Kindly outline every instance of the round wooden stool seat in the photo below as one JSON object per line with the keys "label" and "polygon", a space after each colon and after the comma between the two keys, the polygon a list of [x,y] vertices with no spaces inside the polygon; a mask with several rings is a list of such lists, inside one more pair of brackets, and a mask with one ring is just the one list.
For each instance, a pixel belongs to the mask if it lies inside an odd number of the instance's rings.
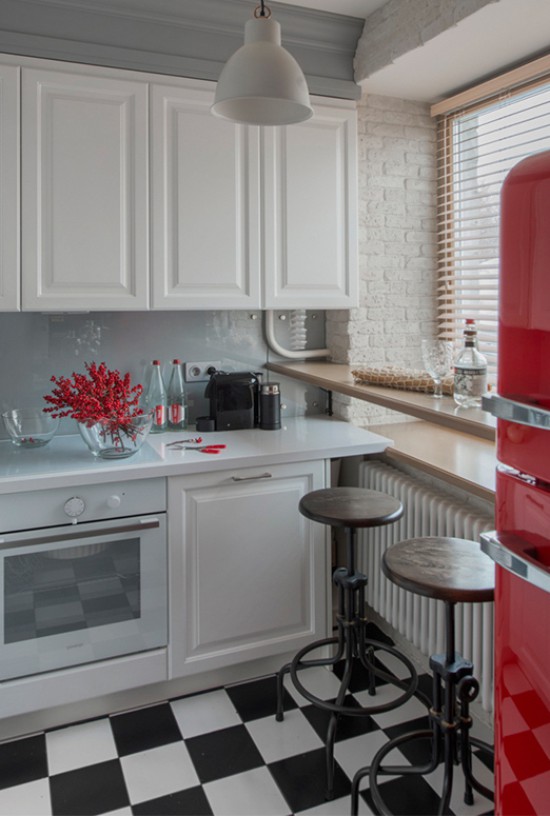
{"label": "round wooden stool seat", "polygon": [[382,568],[386,576],[397,585],[414,593],[431,598],[451,602],[479,602],[492,601],[494,597],[494,562],[484,553],[476,542],[450,537],[421,537],[401,541],[388,548],[383,557]]}
{"label": "round wooden stool seat", "polygon": [[382,492],[368,489],[349,487],[336,487],[312,491],[301,498],[299,505],[299,510],[301,514],[312,520],[336,527],[361,528],[379,526],[392,523],[400,518],[403,513],[403,506],[399,500]]}

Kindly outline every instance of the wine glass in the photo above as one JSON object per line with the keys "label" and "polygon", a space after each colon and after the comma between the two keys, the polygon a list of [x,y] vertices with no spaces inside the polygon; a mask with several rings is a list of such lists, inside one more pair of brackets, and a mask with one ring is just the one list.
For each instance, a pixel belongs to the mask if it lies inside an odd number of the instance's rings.
{"label": "wine glass", "polygon": [[422,339],[422,358],[425,369],[434,382],[434,390],[433,397],[438,399],[442,397],[442,377],[449,373],[452,365],[453,347],[451,342],[437,339]]}

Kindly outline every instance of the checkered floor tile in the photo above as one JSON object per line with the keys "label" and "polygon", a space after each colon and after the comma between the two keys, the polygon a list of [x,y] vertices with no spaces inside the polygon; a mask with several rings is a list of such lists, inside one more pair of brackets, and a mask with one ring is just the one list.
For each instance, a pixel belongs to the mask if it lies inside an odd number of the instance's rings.
{"label": "checkered floor tile", "polygon": [[[45,732],[45,733],[0,744],[0,816],[43,814],[78,816],[82,814],[140,815],[286,816],[293,814],[337,816],[350,814],[350,782],[358,768],[368,764],[379,747],[392,737],[413,727],[426,727],[425,707],[414,698],[395,711],[364,717],[344,717],[339,721],[335,747],[335,798],[325,801],[324,735],[328,716],[303,698],[287,679],[284,722],[275,722],[276,678],[271,676]],[[388,807],[397,814],[436,814],[441,780],[441,767],[428,777],[389,777],[381,784]],[[340,678],[326,668],[317,667],[302,671],[303,684],[313,693],[325,700],[334,699]],[[473,807],[462,804],[462,788],[457,770],[451,807],[453,814],[479,816],[493,812],[491,803],[476,794]],[[346,702],[351,706],[372,702],[358,672]],[[481,757],[474,757],[475,776],[492,788],[492,775]],[[417,760],[414,747],[404,746],[403,755],[393,751],[388,760],[393,765]],[[366,778],[361,789],[360,814],[374,813]],[[377,687],[378,701],[392,695],[392,685]]]}

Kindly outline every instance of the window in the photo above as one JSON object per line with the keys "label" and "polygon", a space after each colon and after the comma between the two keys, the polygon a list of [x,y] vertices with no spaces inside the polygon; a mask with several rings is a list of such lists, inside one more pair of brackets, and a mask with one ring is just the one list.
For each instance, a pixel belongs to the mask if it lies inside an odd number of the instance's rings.
{"label": "window", "polygon": [[433,107],[431,113],[438,116],[438,317],[441,337],[456,341],[461,338],[465,317],[476,319],[480,349],[488,359],[490,377],[495,378],[497,360],[499,212],[501,186],[509,170],[524,157],[550,148],[550,58],[544,58]]}

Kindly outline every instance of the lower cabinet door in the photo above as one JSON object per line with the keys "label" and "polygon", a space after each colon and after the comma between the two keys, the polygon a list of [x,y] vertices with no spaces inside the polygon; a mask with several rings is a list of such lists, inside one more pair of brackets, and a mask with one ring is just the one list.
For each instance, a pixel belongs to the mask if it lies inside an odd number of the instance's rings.
{"label": "lower cabinet door", "polygon": [[327,616],[328,535],[325,526],[306,520],[298,511],[299,500],[305,493],[325,486],[325,463],[316,461],[169,478],[170,572],[170,628],[171,676],[175,677],[220,668],[245,661],[297,650],[314,639],[326,636]]}

